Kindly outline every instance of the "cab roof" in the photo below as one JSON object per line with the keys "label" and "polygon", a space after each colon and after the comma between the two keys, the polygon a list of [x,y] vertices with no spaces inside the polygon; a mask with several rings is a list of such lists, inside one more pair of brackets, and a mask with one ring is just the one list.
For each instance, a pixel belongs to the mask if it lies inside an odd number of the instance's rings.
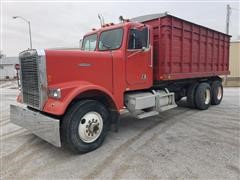
{"label": "cab roof", "polygon": [[97,29],[93,29],[92,31],[86,33],[84,36],[93,35],[91,34],[99,33],[103,31],[114,29],[119,28],[123,28],[127,26],[130,26],[134,24],[139,24],[141,23],[128,21],[126,23],[126,21],[121,23],[115,24],[111,23],[109,24],[105,24],[104,26]]}

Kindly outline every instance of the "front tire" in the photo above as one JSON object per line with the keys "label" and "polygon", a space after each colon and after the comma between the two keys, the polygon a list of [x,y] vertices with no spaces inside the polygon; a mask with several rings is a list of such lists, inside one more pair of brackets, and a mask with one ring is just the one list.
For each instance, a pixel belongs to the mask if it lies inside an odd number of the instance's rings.
{"label": "front tire", "polygon": [[109,113],[104,105],[97,101],[93,100],[83,100],[78,102],[77,102],[70,107],[65,115],[62,120],[61,129],[61,138],[63,146],[67,148],[76,153],[86,153],[91,151],[101,146],[107,134],[109,127]]}

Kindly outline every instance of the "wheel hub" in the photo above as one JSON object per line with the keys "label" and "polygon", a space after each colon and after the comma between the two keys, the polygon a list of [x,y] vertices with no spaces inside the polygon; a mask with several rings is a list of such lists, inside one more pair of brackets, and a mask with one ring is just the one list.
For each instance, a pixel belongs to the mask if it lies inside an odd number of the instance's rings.
{"label": "wheel hub", "polygon": [[205,94],[205,104],[209,104],[211,99],[210,89],[206,89]]}
{"label": "wheel hub", "polygon": [[91,134],[93,135],[94,134],[98,132],[99,128],[99,122],[98,124],[97,120],[91,119],[93,120],[88,122],[90,123],[87,125],[87,130],[85,131],[87,131]]}
{"label": "wheel hub", "polygon": [[96,112],[90,112],[86,114],[85,114],[82,118],[79,124],[79,129],[78,127],[79,132],[79,136],[81,140],[87,143],[90,143],[96,140],[100,135],[102,131],[103,127],[103,122],[102,118],[100,114]]}
{"label": "wheel hub", "polygon": [[220,87],[218,87],[217,99],[220,100],[222,97],[222,88]]}

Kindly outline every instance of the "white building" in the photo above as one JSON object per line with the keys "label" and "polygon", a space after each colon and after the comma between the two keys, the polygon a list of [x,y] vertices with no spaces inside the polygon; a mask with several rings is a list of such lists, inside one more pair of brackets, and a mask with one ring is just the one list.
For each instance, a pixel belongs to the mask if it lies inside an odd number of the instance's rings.
{"label": "white building", "polygon": [[17,76],[16,73],[17,73],[15,68],[15,64],[19,64],[19,60],[18,57],[4,57],[0,59],[0,80],[11,79],[17,78],[15,77]]}

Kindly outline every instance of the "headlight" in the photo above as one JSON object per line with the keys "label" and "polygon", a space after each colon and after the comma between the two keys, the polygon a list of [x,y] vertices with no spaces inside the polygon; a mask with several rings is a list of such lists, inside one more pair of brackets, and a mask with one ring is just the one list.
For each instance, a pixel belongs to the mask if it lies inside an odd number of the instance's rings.
{"label": "headlight", "polygon": [[60,99],[61,97],[61,89],[59,88],[55,88],[57,89],[49,89],[48,92],[48,96],[53,98]]}

